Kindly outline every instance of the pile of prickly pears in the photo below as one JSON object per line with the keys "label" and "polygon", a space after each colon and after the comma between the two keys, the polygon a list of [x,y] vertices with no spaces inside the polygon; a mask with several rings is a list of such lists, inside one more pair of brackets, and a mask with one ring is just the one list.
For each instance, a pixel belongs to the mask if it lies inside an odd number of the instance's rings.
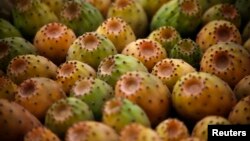
{"label": "pile of prickly pears", "polygon": [[208,124],[250,124],[250,19],[249,14],[250,0],[122,0],[1,0],[0,5],[0,141],[144,141],[207,141]]}

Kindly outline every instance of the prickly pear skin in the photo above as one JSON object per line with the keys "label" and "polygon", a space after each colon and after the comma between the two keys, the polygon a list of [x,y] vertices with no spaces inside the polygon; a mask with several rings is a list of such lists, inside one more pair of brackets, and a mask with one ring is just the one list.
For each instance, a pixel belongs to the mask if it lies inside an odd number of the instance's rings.
{"label": "prickly pear skin", "polygon": [[0,127],[4,128],[4,130],[1,130],[0,135],[0,140],[5,141],[22,141],[24,136],[28,132],[32,129],[36,127],[42,126],[42,123],[34,116],[27,110],[18,104],[14,102],[8,102],[10,101],[4,99],[0,99],[0,114],[1,112],[0,121]]}
{"label": "prickly pear skin", "polygon": [[115,89],[115,96],[120,97],[126,98],[139,105],[146,113],[150,120],[152,125],[154,126],[158,124],[161,120],[166,118],[169,113],[171,104],[170,103],[170,92],[166,85],[164,85],[162,81],[158,78],[150,73],[138,71],[132,71],[124,74],[120,77],[116,84]]}
{"label": "prickly pear skin", "polygon": [[231,89],[227,83],[218,77],[214,75],[208,73],[202,72],[192,72],[181,77],[176,83],[173,89],[172,95],[171,95],[173,106],[179,115],[180,115],[184,118],[188,119],[191,121],[195,121],[199,120],[204,117],[211,114],[216,115],[226,116],[230,111],[232,107],[236,104],[236,97]]}

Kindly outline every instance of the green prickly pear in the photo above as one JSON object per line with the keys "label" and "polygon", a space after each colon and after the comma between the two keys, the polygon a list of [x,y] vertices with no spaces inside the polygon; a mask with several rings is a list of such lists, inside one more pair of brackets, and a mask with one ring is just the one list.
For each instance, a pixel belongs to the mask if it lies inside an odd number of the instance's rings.
{"label": "green prickly pear", "polygon": [[60,21],[66,25],[74,31],[77,36],[79,36],[87,32],[95,31],[97,28],[103,21],[104,20],[102,15],[98,9],[89,3],[85,1],[79,0],[71,0],[69,1],[65,1],[62,10],[60,11],[60,15],[59,17]]}
{"label": "green prickly pear", "polygon": [[0,39],[10,37],[22,37],[22,36],[19,30],[8,21],[2,18],[0,18]]}
{"label": "green prickly pear", "polygon": [[144,66],[142,62],[135,58],[134,57],[121,54],[115,54],[117,55],[112,55],[107,57],[103,59],[98,67],[97,76],[99,79],[103,80],[109,84],[113,87],[115,86],[116,82],[122,74],[123,74],[129,71],[139,71],[148,72],[147,68]]}
{"label": "green prickly pear", "polygon": [[25,37],[30,39],[31,41],[33,38],[33,37],[40,27],[41,27],[45,24],[52,22],[58,21],[58,19],[56,15],[50,9],[47,5],[41,2],[39,1],[41,0],[15,0],[15,6],[12,11],[14,25]]}
{"label": "green prickly pear", "polygon": [[32,54],[37,54],[37,50],[30,42],[25,39],[21,37],[10,37],[6,38],[0,39],[0,69],[6,71],[6,69],[11,60],[15,57],[19,55]]}
{"label": "green prickly pear", "polygon": [[160,7],[160,8],[155,14],[151,22],[151,31],[158,29],[159,27],[166,26],[173,26],[182,36],[186,36],[192,34],[197,28],[201,21],[202,11],[202,9],[200,5],[199,0],[171,0]]}
{"label": "green prickly pear", "polygon": [[150,127],[150,122],[146,114],[143,109],[136,104],[133,103],[129,100],[124,98],[118,97],[116,97],[106,102],[103,108],[103,114],[102,121],[113,128],[118,132],[120,132],[125,126],[130,124],[133,123],[138,123],[143,125],[147,127]]}
{"label": "green prickly pear", "polygon": [[172,58],[182,59],[188,63],[193,66],[193,67],[198,69],[200,65],[200,61],[202,57],[202,51],[198,45],[197,43],[192,40],[188,38],[186,39],[182,39],[178,41],[176,45],[172,48],[170,52],[169,57]]}
{"label": "green prickly pear", "polygon": [[181,40],[181,37],[179,33],[174,27],[170,26],[163,26],[153,31],[149,34],[148,38],[154,40],[158,42],[166,49],[167,53],[167,54],[171,54],[170,53],[171,50],[178,41]]}
{"label": "green prickly pear", "polygon": [[95,119],[100,120],[102,116],[102,112],[104,104],[107,101],[114,96],[113,88],[104,81],[97,78],[90,77],[87,77],[77,80],[70,91],[70,96],[78,98],[85,102],[87,104],[88,104],[91,109],[92,110],[95,117]]}
{"label": "green prickly pear", "polygon": [[110,55],[118,54],[117,53],[116,49],[113,43],[107,38],[103,35],[99,34],[95,32],[87,32],[80,36],[71,44],[67,53],[67,60],[77,60],[86,63],[96,69],[101,61],[101,60]]}
{"label": "green prickly pear", "polygon": [[63,137],[68,129],[75,123],[82,121],[88,120],[92,120],[94,119],[93,114],[88,105],[84,102],[79,99],[71,97],[68,97],[68,98],[57,100],[48,110],[45,119],[45,126],[51,130],[52,132],[56,133],[59,137]]}

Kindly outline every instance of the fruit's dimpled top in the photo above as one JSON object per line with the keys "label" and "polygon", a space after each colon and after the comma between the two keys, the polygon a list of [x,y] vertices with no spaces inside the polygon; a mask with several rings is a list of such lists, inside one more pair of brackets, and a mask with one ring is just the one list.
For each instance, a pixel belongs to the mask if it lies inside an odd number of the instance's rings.
{"label": "fruit's dimpled top", "polygon": [[218,77],[214,75],[208,73],[202,72],[194,72],[185,75],[180,78],[176,83],[173,89],[172,95],[171,95],[173,105],[179,115],[180,115],[184,118],[195,121],[199,120],[205,116],[213,114],[218,115],[225,116],[229,113],[231,109],[236,103],[236,98],[233,92],[227,83],[222,80]]}
{"label": "fruit's dimpled top", "polygon": [[210,22],[203,26],[197,35],[196,39],[196,43],[199,45],[203,52],[204,52],[210,47],[218,43],[219,42],[233,42],[239,44],[239,45],[242,44],[242,40],[241,35],[238,28],[232,23],[228,21],[222,20],[214,20]]}

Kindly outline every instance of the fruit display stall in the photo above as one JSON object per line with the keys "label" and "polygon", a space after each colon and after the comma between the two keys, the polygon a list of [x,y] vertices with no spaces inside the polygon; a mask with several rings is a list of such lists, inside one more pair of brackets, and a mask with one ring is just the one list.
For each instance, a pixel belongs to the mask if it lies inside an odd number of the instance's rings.
{"label": "fruit display stall", "polygon": [[123,0],[1,0],[0,5],[0,141],[161,141],[208,141],[208,125],[250,125],[250,0]]}

